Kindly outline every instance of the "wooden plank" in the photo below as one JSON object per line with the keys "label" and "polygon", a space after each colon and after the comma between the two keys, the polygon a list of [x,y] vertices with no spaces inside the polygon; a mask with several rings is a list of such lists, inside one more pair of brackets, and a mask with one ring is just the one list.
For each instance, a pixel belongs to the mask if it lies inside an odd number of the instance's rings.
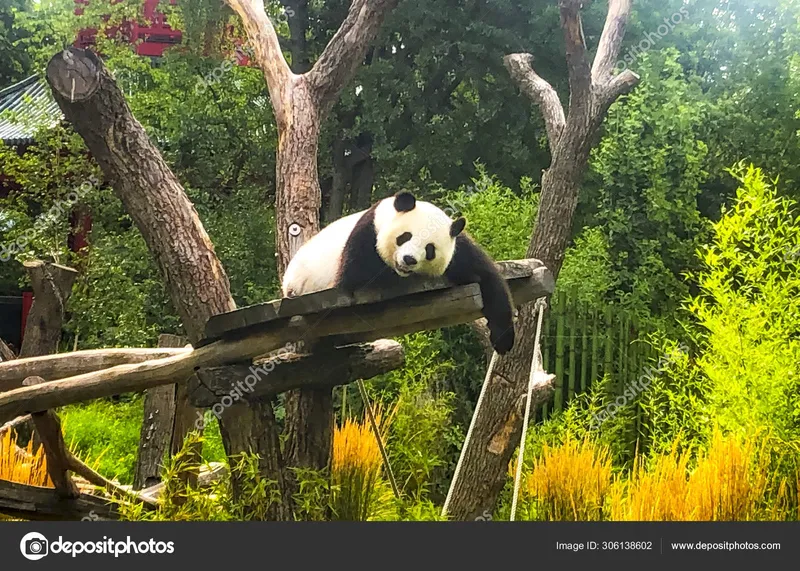
{"label": "wooden plank", "polygon": [[[205,338],[200,345],[206,344],[243,328],[261,325],[283,318],[299,315],[306,315],[355,306],[374,304],[419,293],[448,289],[453,286],[442,278],[432,278],[420,276],[410,276],[399,286],[382,290],[369,290],[359,291],[352,297],[337,289],[330,289],[301,296],[272,301],[240,309],[210,318],[206,325]],[[506,280],[526,280],[535,275],[542,279],[543,288],[552,292],[552,287],[546,282],[550,272],[534,271],[543,268],[542,263],[534,259],[506,261],[498,263],[501,273]]]}
{"label": "wooden plank", "polygon": [[72,499],[61,497],[55,489],[30,486],[4,480],[0,480],[0,512],[10,516],[30,520],[79,520],[83,519],[100,520],[119,519],[115,504],[99,497],[87,494],[81,494],[77,497]]}
{"label": "wooden plank", "polygon": [[22,359],[0,363],[0,393],[21,387],[24,379],[33,376],[41,377],[49,381],[80,375],[124,364],[131,364],[189,353],[193,349],[190,347],[174,349],[155,349],[145,348],[92,350],[58,354]]}
{"label": "wooden plank", "polygon": [[[320,313],[283,318],[232,332],[225,338],[185,353],[142,363],[120,365],[103,370],[0,393],[0,424],[28,412],[36,412],[72,403],[128,392],[136,392],[160,385],[185,381],[196,369],[251,361],[254,356],[263,355],[290,342],[308,342],[325,337],[349,341],[369,341],[385,338],[398,333],[469,322],[481,317],[482,301],[478,284],[470,284],[446,289],[426,291],[377,303],[327,310]],[[551,293],[553,286],[552,274],[545,268],[538,266],[525,278],[516,278],[508,282],[516,301],[527,301]],[[530,261],[529,268],[539,262]]]}
{"label": "wooden plank", "polygon": [[199,407],[212,407],[223,404],[223,399],[239,398],[250,401],[263,399],[299,387],[330,387],[360,379],[367,379],[403,366],[404,352],[402,346],[396,341],[383,339],[372,343],[335,348],[331,346],[316,348],[313,355],[299,355],[295,353],[287,353],[256,361],[251,365],[246,364],[200,369],[189,383],[189,393],[192,404]]}

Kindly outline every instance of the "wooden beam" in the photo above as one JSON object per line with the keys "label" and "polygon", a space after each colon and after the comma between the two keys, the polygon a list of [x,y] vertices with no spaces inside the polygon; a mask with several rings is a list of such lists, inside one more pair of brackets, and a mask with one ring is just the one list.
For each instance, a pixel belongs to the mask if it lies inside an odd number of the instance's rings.
{"label": "wooden beam", "polygon": [[115,504],[105,499],[87,494],[80,494],[75,498],[71,499],[61,497],[55,489],[30,486],[4,480],[0,480],[0,512],[10,516],[28,520],[108,520],[119,519]]}
{"label": "wooden beam", "polygon": [[[339,297],[338,307],[304,315],[276,319],[231,331],[226,337],[188,353],[138,364],[122,365],[105,370],[0,393],[0,423],[22,414],[126,392],[137,392],[152,387],[187,379],[195,369],[249,361],[255,356],[265,354],[288,343],[302,341],[306,342],[330,336],[343,341],[372,341],[402,332],[416,331],[467,322],[481,317],[482,301],[478,284],[423,291],[374,303],[358,304],[351,298]],[[529,269],[527,278],[508,281],[513,293],[524,300],[552,293],[553,279],[546,270],[537,268],[536,272]]]}
{"label": "wooden beam", "polygon": [[161,348],[157,349],[145,348],[89,350],[22,359],[0,363],[0,393],[20,387],[25,378],[36,376],[52,381],[105,369],[122,364],[133,364],[192,352],[191,346],[184,348]]}
{"label": "wooden beam", "polygon": [[301,386],[318,388],[335,386],[361,379],[368,379],[383,373],[402,367],[404,363],[404,350],[397,341],[383,339],[371,343],[341,347],[316,348],[313,355],[302,355],[290,353],[266,359],[257,360],[251,365],[246,364],[200,369],[190,381],[189,390],[192,403],[198,407],[212,407],[224,405],[223,399],[242,398],[247,401],[260,400]]}

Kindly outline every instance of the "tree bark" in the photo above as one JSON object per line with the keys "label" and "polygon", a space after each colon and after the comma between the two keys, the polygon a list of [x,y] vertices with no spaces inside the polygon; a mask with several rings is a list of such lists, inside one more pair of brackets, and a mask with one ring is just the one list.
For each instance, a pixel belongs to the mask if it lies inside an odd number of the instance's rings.
{"label": "tree bark", "polygon": [[[62,331],[67,302],[78,274],[74,269],[59,265],[41,261],[30,261],[23,264],[31,281],[34,296],[34,300],[29,313],[19,357],[23,359],[57,353]],[[40,443],[45,444],[45,438],[49,437],[56,429],[60,430],[60,424],[54,412],[43,413],[33,417],[31,421],[20,425],[16,429],[19,441],[23,443],[33,439],[36,446]],[[73,497],[75,492],[68,478],[50,475],[62,495]],[[53,473],[61,471],[58,460],[54,459]],[[56,442],[51,437],[45,449]]]}
{"label": "tree bark", "polygon": [[[194,207],[179,182],[130,110],[122,93],[101,61],[90,51],[68,48],[52,58],[48,65],[46,75],[56,100],[65,116],[81,136],[143,236],[158,265],[173,304],[180,316],[189,339],[194,345],[203,337],[205,323],[211,316],[235,309],[228,279]],[[223,443],[229,456],[256,450],[264,456],[275,455],[272,464],[281,464],[279,448],[239,449],[238,444],[249,442],[246,436],[236,436],[239,430],[252,430],[261,435],[275,429],[272,413],[257,417],[238,409],[225,416],[222,422],[228,422]],[[276,474],[268,473],[264,477],[274,478]],[[236,413],[242,414],[241,422]]]}
{"label": "tree bark", "polygon": [[[133,484],[133,489],[138,490],[158,484],[161,480],[161,472],[163,460],[168,454],[176,452],[175,443],[181,444],[186,435],[183,430],[179,439],[175,430],[176,410],[176,395],[177,387],[185,383],[174,385],[165,385],[146,390],[143,409],[143,418]],[[186,338],[174,335],[160,335],[158,347],[177,348],[186,346]]]}
{"label": "tree bark", "polygon": [[77,276],[76,270],[55,264],[39,261],[23,263],[31,280],[34,298],[29,314],[19,358],[27,358],[56,353],[61,336],[66,303],[71,293],[72,287]]}
{"label": "tree bark", "polygon": [[[565,42],[570,91],[569,106],[566,114],[555,90],[533,70],[531,54],[513,54],[505,57],[505,66],[523,94],[539,107],[544,119],[551,152],[551,164],[542,177],[539,210],[527,255],[542,261],[557,278],[571,235],[573,218],[590,153],[608,109],[617,98],[632,89],[638,81],[638,76],[628,70],[612,77],[613,65],[617,58],[632,0],[610,0],[608,14],[593,66],[588,63],[580,16],[581,0],[559,0],[561,26]],[[461,476],[454,489],[448,513],[454,519],[471,520],[493,510],[505,482],[507,467],[518,444],[522,428],[520,400],[525,394],[531,360],[536,323],[532,303],[520,308],[517,323],[517,341],[513,350],[497,362],[484,403],[477,416],[472,439],[465,453]],[[535,396],[535,404],[545,395]]]}
{"label": "tree bark", "polygon": [[[249,38],[255,49],[255,59],[263,71],[274,109],[279,136],[277,156],[276,209],[278,268],[280,277],[299,246],[319,231],[321,196],[317,165],[318,142],[321,125],[346,83],[352,79],[363,60],[369,45],[373,42],[387,13],[395,7],[399,0],[353,0],[345,20],[315,63],[306,72],[303,65],[295,65],[293,74],[281,51],[280,43],[274,28],[265,12],[263,0],[225,0],[242,19]],[[288,394],[286,402],[287,466],[325,469],[329,463],[332,444],[333,414],[332,393],[331,389],[302,389]],[[301,24],[290,20],[290,28]]]}

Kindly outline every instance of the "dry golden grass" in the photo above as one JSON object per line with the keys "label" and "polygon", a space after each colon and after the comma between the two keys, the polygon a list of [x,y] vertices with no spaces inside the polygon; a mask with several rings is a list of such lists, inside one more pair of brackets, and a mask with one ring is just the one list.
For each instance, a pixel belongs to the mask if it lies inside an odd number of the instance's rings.
{"label": "dry golden grass", "polygon": [[54,487],[47,473],[46,459],[43,448],[40,446],[34,453],[32,440],[25,449],[16,446],[16,437],[12,430],[7,430],[0,434],[0,479],[38,487]]}
{"label": "dry golden grass", "polygon": [[571,439],[560,446],[553,447],[545,445],[540,456],[536,461],[532,472],[527,479],[526,493],[534,502],[536,519],[567,521],[589,521],[602,519],[603,506],[611,486],[611,461],[608,449],[597,445],[588,440],[580,442]]}
{"label": "dry golden grass", "polygon": [[[341,427],[336,427],[334,433],[332,465],[332,482],[333,492],[332,497],[333,509],[338,520],[365,521],[370,515],[376,495],[382,464],[380,449],[367,418],[360,421],[346,419]],[[380,433],[385,443],[392,415],[384,415],[380,408],[375,414]]]}
{"label": "dry golden grass", "polygon": [[694,470],[689,470],[690,454],[686,452],[679,454],[675,452],[656,458],[648,471],[638,462],[627,483],[616,483],[609,502],[610,517],[614,520],[661,521],[747,521],[763,519],[778,520],[791,519],[788,481],[775,481],[775,476],[770,476],[770,456],[767,451],[750,440],[722,436],[721,432],[715,432],[708,450],[698,456]]}
{"label": "dry golden grass", "polygon": [[795,474],[791,481],[777,477],[770,466],[772,459],[763,439],[749,440],[723,436],[717,431],[706,453],[698,454],[694,462],[689,451],[679,453],[676,445],[670,453],[646,460],[638,457],[628,478],[612,478],[609,450],[587,441],[581,443],[571,440],[557,447],[545,446],[527,480],[526,494],[532,501],[530,514],[537,519],[558,520],[673,521],[722,521],[789,520],[798,518],[797,496],[800,491],[800,474]]}

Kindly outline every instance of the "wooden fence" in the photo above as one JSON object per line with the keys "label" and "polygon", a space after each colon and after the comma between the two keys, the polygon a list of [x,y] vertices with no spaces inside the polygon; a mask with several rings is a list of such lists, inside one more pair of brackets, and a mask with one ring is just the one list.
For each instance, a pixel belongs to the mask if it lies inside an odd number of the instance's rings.
{"label": "wooden fence", "polygon": [[541,419],[546,418],[554,411],[561,411],[574,396],[587,390],[593,383],[608,374],[612,380],[612,389],[618,394],[622,394],[626,386],[638,379],[647,363],[656,358],[656,352],[646,340],[648,331],[642,328],[637,320],[617,306],[609,303],[599,310],[578,301],[574,291],[559,292],[553,295],[543,322],[542,339],[542,353],[545,370],[556,375],[555,393],[552,401],[544,405],[537,416]]}

